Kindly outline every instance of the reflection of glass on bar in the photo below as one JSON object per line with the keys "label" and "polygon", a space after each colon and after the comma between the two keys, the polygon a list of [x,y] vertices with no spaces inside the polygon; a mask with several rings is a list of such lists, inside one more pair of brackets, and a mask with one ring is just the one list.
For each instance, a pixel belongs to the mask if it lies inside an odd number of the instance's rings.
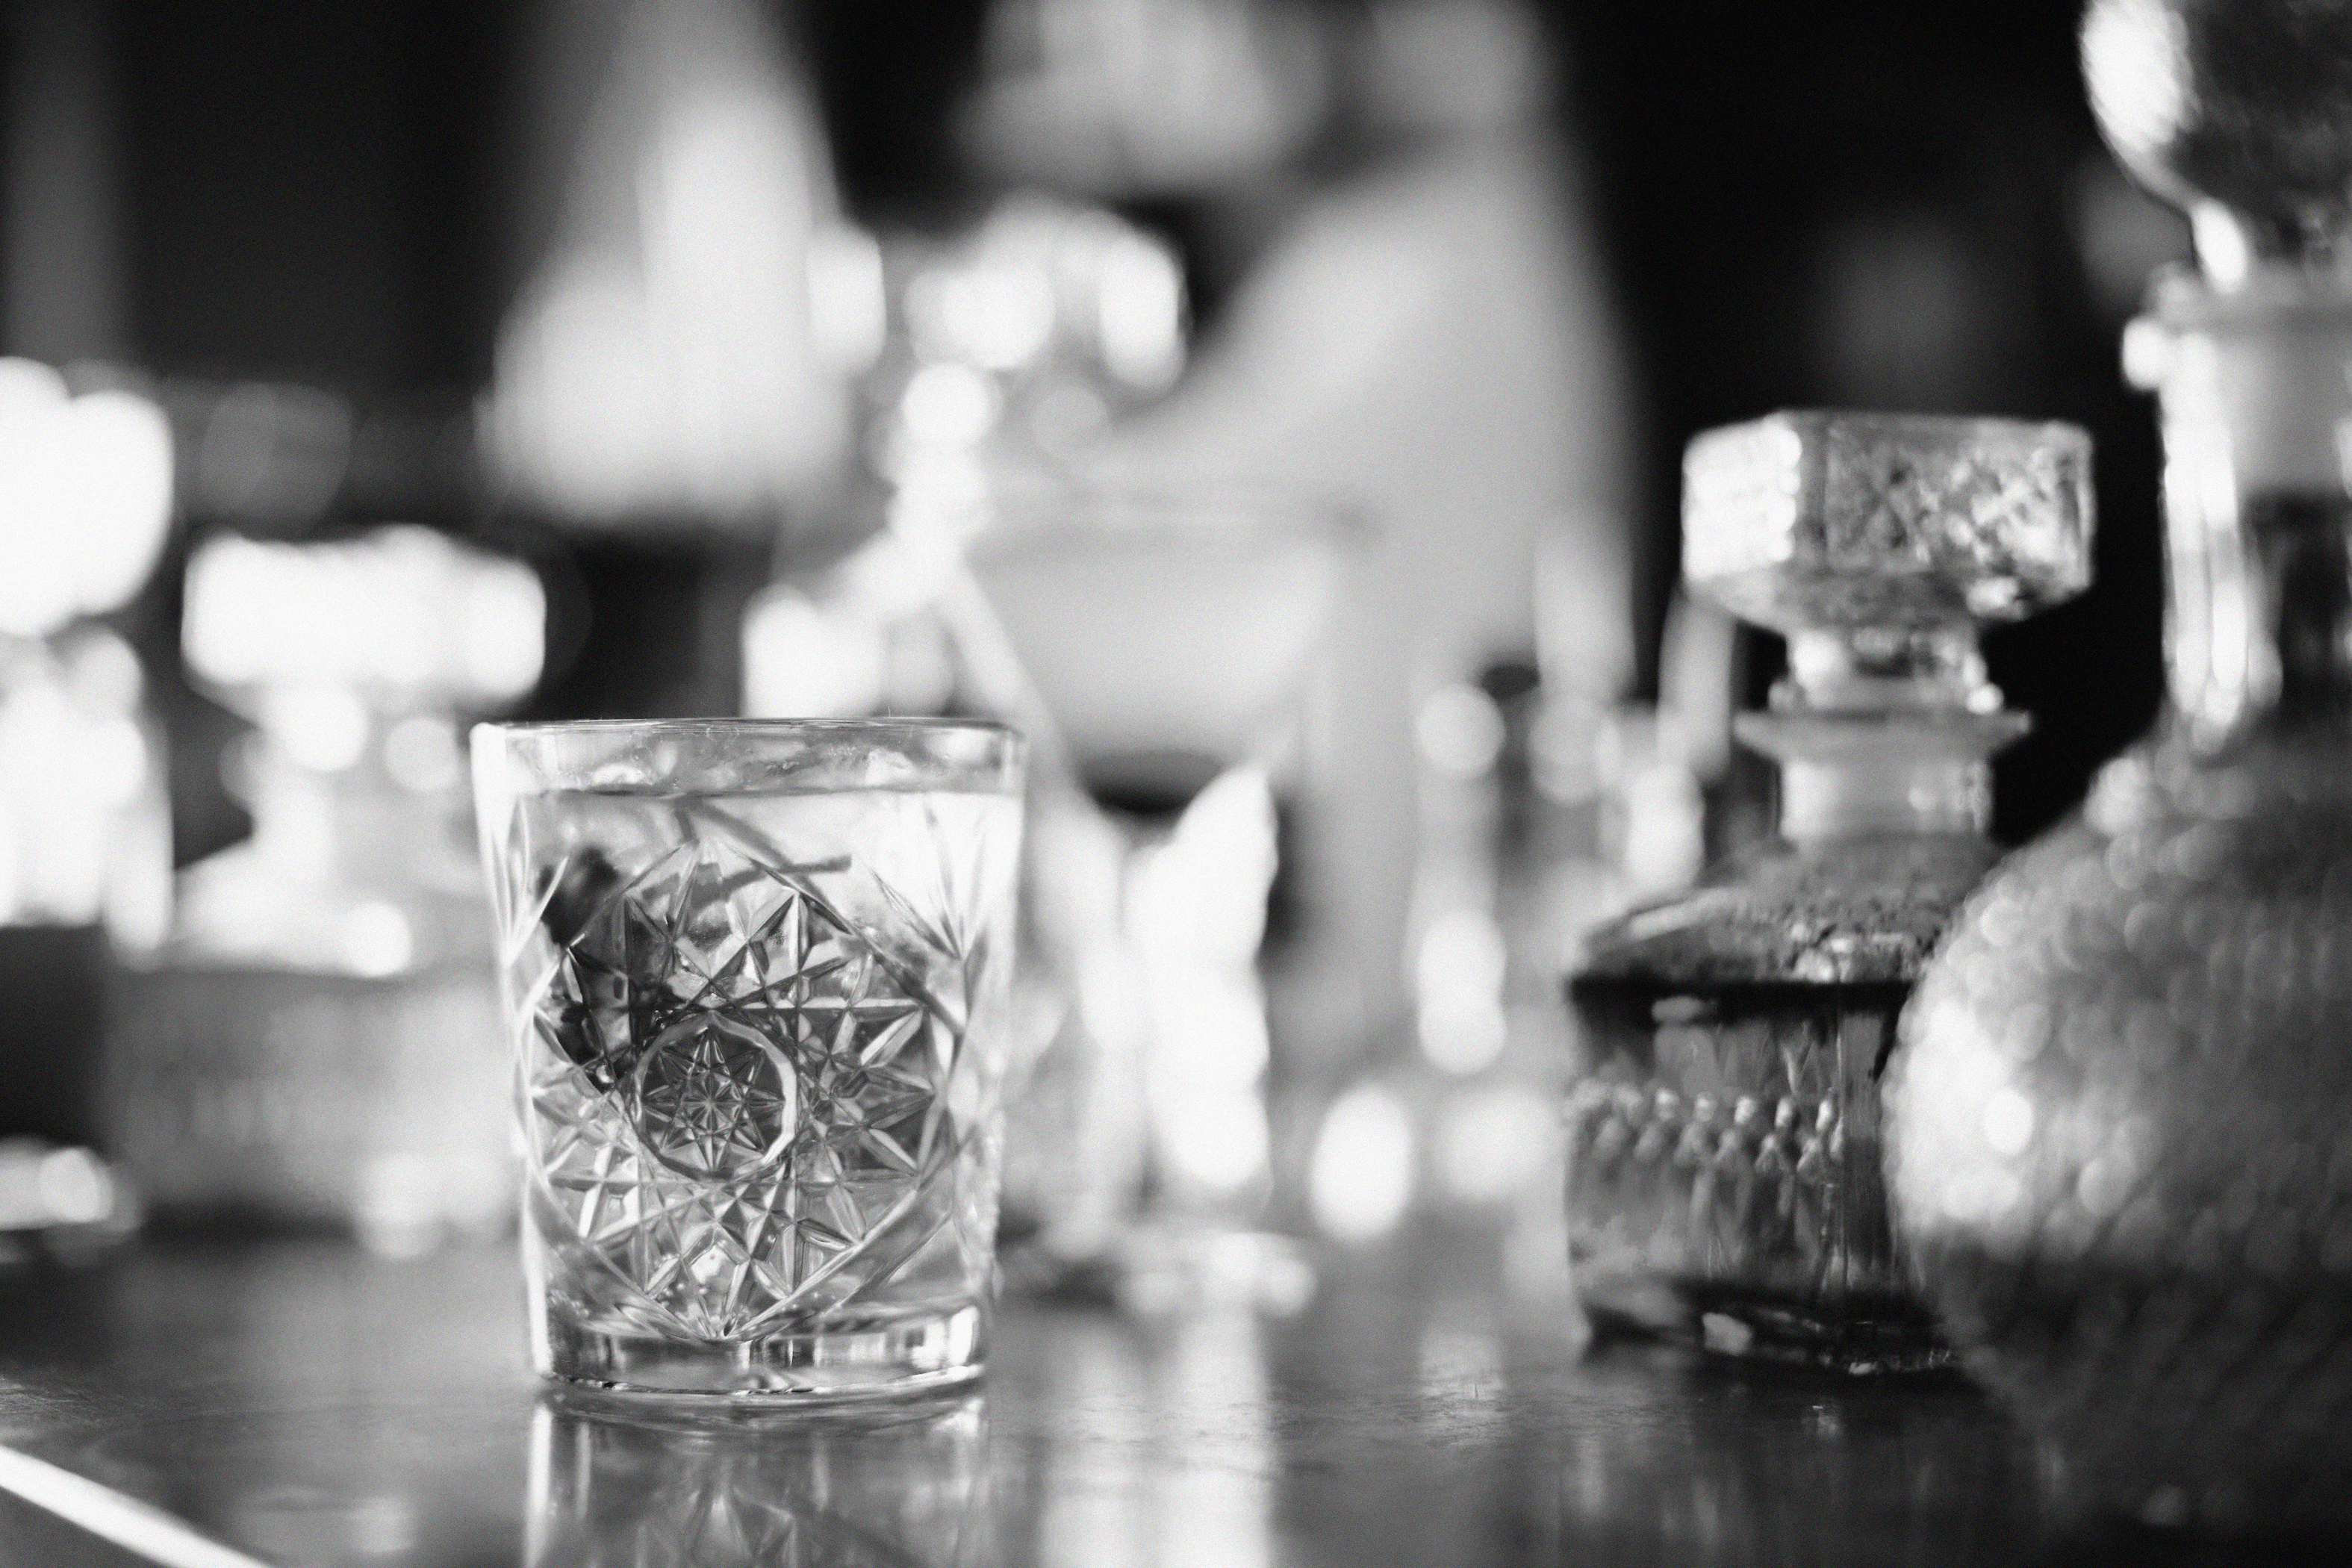
{"label": "reflection of glass on bar", "polygon": [[896,721],[784,723],[723,721],[487,726],[476,731],[476,784],[486,856],[499,917],[527,1161],[524,1245],[538,1371],[625,1390],[821,1398],[955,1383],[978,1374],[985,1349],[996,1199],[1004,1003],[1024,746],[1012,731],[986,723]]}
{"label": "reflection of glass on bar", "polygon": [[987,1414],[982,1395],[967,1394],[951,1401],[924,1400],[812,1423],[749,1416],[715,1419],[704,1412],[665,1420],[636,1408],[617,1414],[559,1394],[541,1402],[532,1422],[525,1561],[540,1568],[611,1562],[644,1568],[744,1568],[780,1563],[889,1563],[919,1568],[954,1568],[996,1562],[987,1465]]}

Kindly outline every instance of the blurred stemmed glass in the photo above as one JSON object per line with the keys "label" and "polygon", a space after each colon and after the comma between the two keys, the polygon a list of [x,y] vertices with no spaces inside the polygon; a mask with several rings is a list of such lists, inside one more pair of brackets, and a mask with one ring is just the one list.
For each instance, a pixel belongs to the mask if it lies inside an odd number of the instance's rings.
{"label": "blurred stemmed glass", "polygon": [[1269,1060],[1266,1012],[1256,968],[1277,861],[1275,781],[1367,531],[1351,511],[1320,500],[1262,489],[1122,489],[1056,480],[1007,488],[968,552],[982,637],[999,638],[1029,687],[1065,770],[1092,811],[1046,807],[1032,822],[1038,887],[1031,931],[1060,973],[1066,1007],[1014,1096],[1006,1201],[1013,1228],[1032,1227],[1046,1268],[1113,1260],[1143,1217],[1237,1219],[1265,1195],[1270,1147],[1264,1082]]}
{"label": "blurred stemmed glass", "polygon": [[[1004,1232],[1014,1284],[1098,1294],[1131,1279],[1144,1215],[1237,1218],[1265,1194],[1267,1023],[1255,966],[1276,866],[1275,780],[1366,531],[1351,513],[1328,502],[1270,490],[1101,486],[1030,469],[1018,480],[1000,473],[972,511],[896,505],[887,528],[823,580],[782,583],[755,605],[747,626],[747,681],[755,712],[778,716],[835,711],[982,711],[1015,723],[1032,737],[1032,762],[1014,1061],[1008,1096]],[[912,663],[929,676],[894,692],[890,675]]]}
{"label": "blurred stemmed glass", "polygon": [[1293,494],[1192,483],[1149,485],[1089,479],[1102,435],[1168,389],[1184,364],[1182,276],[1169,247],[1112,214],[1032,196],[1011,199],[952,242],[883,244],[875,295],[882,348],[864,382],[869,480],[844,500],[860,543],[820,564],[801,558],[752,605],[745,626],[748,710],[769,717],[982,712],[1021,727],[1033,742],[1016,1041],[1009,1102],[1004,1234],[1015,1284],[1097,1287],[1124,1278],[1116,1259],[1147,1205],[1239,1210],[1265,1188],[1266,1024],[1255,969],[1275,865],[1273,779],[1363,530],[1341,509]]}

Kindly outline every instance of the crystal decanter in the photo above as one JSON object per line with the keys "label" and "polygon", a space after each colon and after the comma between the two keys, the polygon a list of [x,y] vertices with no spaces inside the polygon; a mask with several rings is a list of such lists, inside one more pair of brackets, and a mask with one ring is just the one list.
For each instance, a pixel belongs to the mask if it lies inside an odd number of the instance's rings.
{"label": "crystal decanter", "polygon": [[2042,1431],[2083,1499],[2148,1520],[2288,1526],[2352,1517],[2352,7],[2274,1],[2100,0],[2084,27],[2085,68],[2104,129],[2128,167],[2191,212],[2200,269],[2162,274],[2126,342],[2126,368],[2159,395],[2165,445],[2169,706],[2155,734],[2104,773],[2079,818],[2023,852],[1983,889],[1917,993],[1889,1092],[1891,1194],[1928,1293],[1969,1364]]}
{"label": "crystal decanter", "polygon": [[1943,1352],[1902,1274],[1880,1182],[1878,1085],[1898,1013],[1952,912],[1991,864],[1990,757],[2028,727],[1984,679],[1978,629],[2067,599],[2086,584],[2091,520],[2088,438],[2069,426],[1842,414],[1784,414],[1699,437],[1685,458],[1685,575],[1695,591],[1789,639],[1789,670],[1765,711],[1741,716],[1739,737],[1780,764],[1780,835],[1707,877],[1695,891],[1634,910],[1597,930],[1569,987],[1581,1037],[1569,1103],[1570,1249],[1578,1292],[1597,1331],[1653,1332],[1730,1352],[1864,1372],[1932,1364]]}

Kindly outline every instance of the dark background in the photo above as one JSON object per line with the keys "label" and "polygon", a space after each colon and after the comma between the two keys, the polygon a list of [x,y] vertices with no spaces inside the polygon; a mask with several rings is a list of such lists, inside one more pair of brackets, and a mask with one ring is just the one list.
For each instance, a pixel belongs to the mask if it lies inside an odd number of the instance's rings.
{"label": "dark background", "polygon": [[[2131,215],[2082,101],[2071,0],[1744,5],[1720,0],[1549,0],[1543,13],[1566,85],[1561,119],[1581,150],[1595,220],[1635,355],[1644,422],[1642,518],[1653,609],[1671,571],[1678,452],[1691,432],[1781,406],[1861,405],[2074,419],[2095,437],[2102,510],[2097,588],[2080,604],[1994,639],[1995,677],[2041,726],[2002,765],[2000,829],[2011,837],[2036,829],[2077,797],[2092,768],[2148,724],[2159,690],[2156,450],[2148,405],[2120,384],[2116,340],[2130,300],[2099,273],[2100,213]],[[87,279],[96,304],[66,324],[25,319],[12,289],[0,335],[17,353],[122,359],[164,375],[284,378],[334,389],[364,408],[460,408],[484,384],[494,328],[538,219],[516,189],[511,100],[527,21],[520,5],[210,0],[200,5],[121,0],[15,0],[0,35],[8,80],[89,59],[110,110],[114,273]],[[812,0],[775,9],[809,52],[848,205],[874,221],[934,222],[968,209],[982,194],[955,154],[947,115],[972,68],[981,19],[977,0]],[[424,486],[415,501],[464,521],[492,504],[471,491]],[[17,113],[0,133],[12,168],[38,131]],[[0,213],[0,229],[52,221],[20,200]],[[1218,279],[1196,278],[1205,325],[1213,326]],[[1148,213],[1183,244],[1183,213]],[[331,506],[353,514],[380,505],[360,494]]]}
{"label": "dark background", "polygon": [[[1851,405],[2073,420],[2094,435],[2101,523],[2093,590],[2082,601],[1992,638],[1989,662],[2012,703],[2034,713],[2038,730],[2000,764],[1997,829],[2011,838],[2032,832],[2077,797],[2092,768],[2147,726],[2160,693],[2160,555],[2156,509],[2158,453],[2150,404],[2123,385],[2118,368],[2119,300],[2098,298],[2085,266],[2085,184],[2113,177],[2082,92],[2074,33],[2081,6],[2063,0],[1929,0],[1892,6],[1829,0],[1747,6],[1718,0],[1566,0],[1551,8],[1574,89],[1573,118],[1602,194],[1601,218],[1651,402],[1648,489],[1654,539],[1669,530],[1679,448],[1690,433],[1781,405]],[[1948,265],[1929,270],[1958,309],[1950,343],[1885,345],[1894,362],[1861,376],[1825,355],[1822,297],[1839,242],[1900,269],[1907,243],[1939,242]]]}

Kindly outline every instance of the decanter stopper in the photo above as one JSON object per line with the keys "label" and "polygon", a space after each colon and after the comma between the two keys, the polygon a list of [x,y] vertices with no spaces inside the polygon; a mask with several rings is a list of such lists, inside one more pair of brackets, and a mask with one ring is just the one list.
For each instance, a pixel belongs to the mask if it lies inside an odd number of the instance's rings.
{"label": "decanter stopper", "polygon": [[1741,716],[1740,738],[1782,763],[1782,834],[1798,842],[1876,829],[1979,831],[1990,797],[1987,758],[2026,729],[2024,716],[2004,711],[1977,649],[1979,628],[2032,614],[2075,595],[2088,584],[2093,512],[2088,437],[2068,425],[1847,413],[1782,413],[1698,437],[1685,458],[1685,575],[1691,587],[1743,618],[1788,637],[1790,674],[1773,693],[1771,712]]}
{"label": "decanter stopper", "polygon": [[2259,261],[2287,261],[2327,268],[2352,261],[2352,6],[2344,0],[2093,0],[2083,23],[2082,47],[2090,100],[2103,132],[2119,159],[2148,188],[2182,207],[2191,219],[2200,262],[2216,287],[2234,288]]}

